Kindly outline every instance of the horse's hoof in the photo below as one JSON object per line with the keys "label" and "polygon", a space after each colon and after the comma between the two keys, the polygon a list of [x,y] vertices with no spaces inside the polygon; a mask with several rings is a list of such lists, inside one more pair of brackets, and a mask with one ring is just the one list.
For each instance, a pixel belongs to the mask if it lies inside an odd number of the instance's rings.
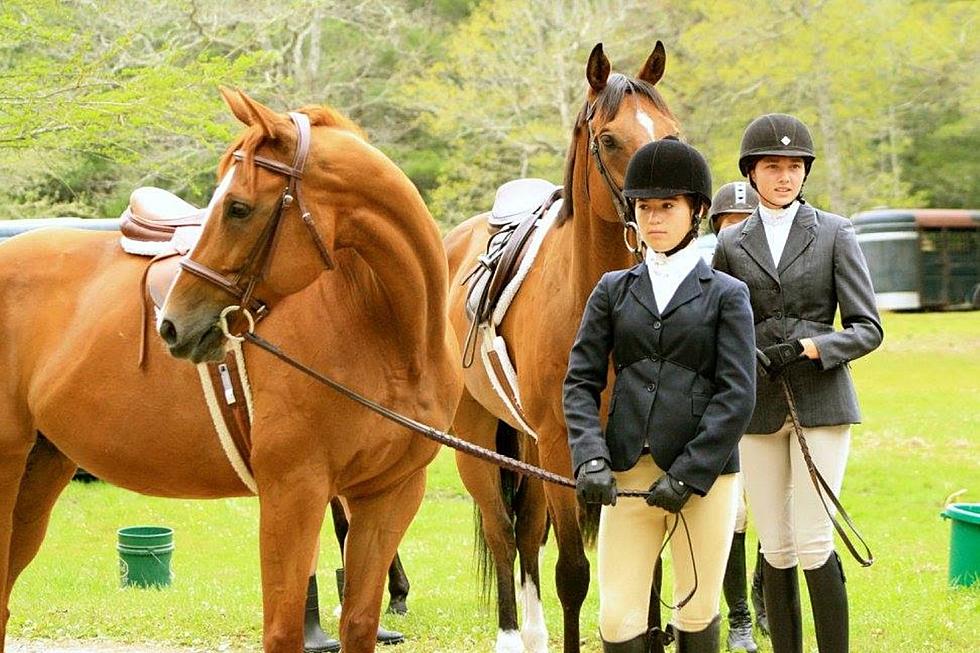
{"label": "horse's hoof", "polygon": [[405,598],[397,598],[399,599],[392,598],[389,602],[387,613],[391,614],[400,615],[402,616],[407,614],[408,610],[406,600]]}

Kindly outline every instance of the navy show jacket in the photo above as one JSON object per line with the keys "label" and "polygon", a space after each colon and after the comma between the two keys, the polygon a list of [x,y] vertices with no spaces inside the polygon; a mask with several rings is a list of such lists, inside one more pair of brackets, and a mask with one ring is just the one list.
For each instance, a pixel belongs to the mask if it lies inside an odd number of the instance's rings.
{"label": "navy show jacket", "polygon": [[[646,264],[604,274],[590,296],[570,356],[564,387],[564,410],[574,471],[591,459],[604,458],[615,472],[633,468],[646,444],[659,467],[704,496],[719,475],[738,471],[737,445],[752,415],[756,395],[755,342],[752,312],[746,285],[700,261],[681,283],[662,314],[658,309]],[[599,415],[600,395],[607,383],[610,353],[617,374],[604,433]]]}

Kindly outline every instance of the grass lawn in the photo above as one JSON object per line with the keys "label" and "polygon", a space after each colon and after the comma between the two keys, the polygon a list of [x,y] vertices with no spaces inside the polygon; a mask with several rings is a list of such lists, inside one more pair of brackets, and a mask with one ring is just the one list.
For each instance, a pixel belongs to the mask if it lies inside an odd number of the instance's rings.
{"label": "grass lawn", "polygon": [[[852,609],[852,650],[857,653],[972,652],[980,650],[980,584],[968,589],[948,589],[946,579],[950,525],[939,517],[946,497],[965,488],[959,502],[980,502],[980,312],[918,315],[885,314],[886,339],[882,349],[853,365],[866,421],[855,428],[843,500],[878,558],[873,567],[863,570],[844,553]],[[30,640],[99,639],[172,644],[210,651],[261,651],[261,615],[256,500],[178,501],[142,497],[101,484],[71,484],[56,506],[45,545],[17,584],[11,600],[10,636]],[[496,611],[480,601],[475,571],[472,506],[458,479],[450,452],[444,450],[430,469],[427,497],[400,550],[412,584],[408,617],[384,617],[385,625],[406,632],[409,642],[394,650],[400,653],[492,651],[496,633]],[[175,528],[174,585],[164,591],[119,589],[115,532],[120,526],[160,523]],[[320,574],[324,626],[335,633],[333,571],[340,559],[328,525],[324,527]],[[554,588],[555,547],[551,541],[544,551],[543,594],[554,651],[560,650],[560,609]],[[584,651],[598,652],[596,596],[592,591],[583,610]],[[808,619],[807,651],[816,651]]]}

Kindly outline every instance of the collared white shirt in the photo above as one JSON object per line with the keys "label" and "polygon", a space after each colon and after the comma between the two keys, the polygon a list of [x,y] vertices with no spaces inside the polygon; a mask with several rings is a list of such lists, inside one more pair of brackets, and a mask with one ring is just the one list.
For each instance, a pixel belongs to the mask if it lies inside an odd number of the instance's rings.
{"label": "collared white shirt", "polygon": [[770,209],[760,203],[758,207],[773,261],[777,268],[788,237],[789,232],[800,205],[800,201],[794,201],[787,209]]}
{"label": "collared white shirt", "polygon": [[645,259],[652,284],[658,310],[662,313],[685,277],[691,272],[701,258],[697,245],[696,238],[684,248],[668,257],[661,253],[656,252],[648,248]]}

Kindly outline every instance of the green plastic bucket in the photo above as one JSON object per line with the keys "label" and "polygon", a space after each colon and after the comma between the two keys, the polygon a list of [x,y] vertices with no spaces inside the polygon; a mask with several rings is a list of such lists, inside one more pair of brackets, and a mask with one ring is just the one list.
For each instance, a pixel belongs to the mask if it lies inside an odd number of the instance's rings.
{"label": "green plastic bucket", "polygon": [[132,586],[139,587],[161,587],[170,585],[173,575],[171,568],[172,553],[174,549],[173,531],[170,527],[150,526],[135,526],[118,529],[118,542],[120,583],[122,587]]}
{"label": "green plastic bucket", "polygon": [[950,585],[970,586],[980,581],[980,503],[964,503],[960,504],[949,504],[941,516],[951,521],[950,552],[948,577]]}

